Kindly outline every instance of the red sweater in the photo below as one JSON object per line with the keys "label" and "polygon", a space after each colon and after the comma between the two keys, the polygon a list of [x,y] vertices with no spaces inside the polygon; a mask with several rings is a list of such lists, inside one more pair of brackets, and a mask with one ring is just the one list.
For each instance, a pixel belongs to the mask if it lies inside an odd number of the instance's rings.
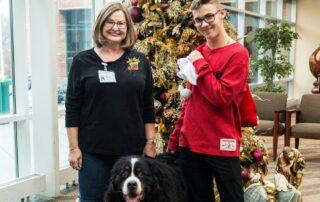
{"label": "red sweater", "polygon": [[211,50],[205,43],[196,49],[201,52],[204,58],[198,60],[193,63],[198,74],[197,85],[191,87],[192,94],[184,103],[180,116],[176,124],[175,129],[171,135],[170,134],[168,149],[175,151],[180,147],[187,147],[193,152],[218,156],[235,157],[239,156],[240,143],[241,139],[241,134],[239,104],[244,94],[244,90],[247,83],[249,68],[249,56],[247,50],[239,43],[234,43],[229,45]]}

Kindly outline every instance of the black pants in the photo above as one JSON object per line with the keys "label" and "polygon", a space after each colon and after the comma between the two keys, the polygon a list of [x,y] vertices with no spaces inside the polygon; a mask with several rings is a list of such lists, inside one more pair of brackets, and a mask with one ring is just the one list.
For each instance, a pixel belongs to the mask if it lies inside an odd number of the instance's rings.
{"label": "black pants", "polygon": [[190,152],[187,148],[183,148],[180,153],[179,163],[182,169],[189,187],[189,194],[190,202],[214,202],[213,183],[213,178],[215,178],[217,186],[220,196],[222,202],[244,202],[243,196],[242,181],[240,172],[240,162],[238,158],[234,157],[222,157],[207,155],[199,154]]}

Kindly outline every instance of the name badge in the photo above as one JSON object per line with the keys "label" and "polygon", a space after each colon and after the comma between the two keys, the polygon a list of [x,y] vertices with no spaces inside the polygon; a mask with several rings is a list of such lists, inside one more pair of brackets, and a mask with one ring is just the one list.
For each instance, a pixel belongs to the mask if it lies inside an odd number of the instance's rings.
{"label": "name badge", "polygon": [[115,73],[112,71],[99,70],[98,73],[100,83],[116,83]]}
{"label": "name badge", "polygon": [[220,139],[220,150],[223,151],[236,151],[236,140],[234,139]]}

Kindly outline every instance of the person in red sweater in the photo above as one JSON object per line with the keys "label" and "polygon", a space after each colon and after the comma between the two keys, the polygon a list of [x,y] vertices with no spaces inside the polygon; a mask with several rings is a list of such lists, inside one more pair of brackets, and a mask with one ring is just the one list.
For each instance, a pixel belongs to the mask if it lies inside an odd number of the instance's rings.
{"label": "person in red sweater", "polygon": [[222,202],[239,202],[243,201],[242,178],[241,180],[239,155],[241,138],[241,122],[240,118],[239,105],[247,86],[247,82],[249,71],[249,56],[247,50],[239,43],[230,38],[226,33],[223,23],[226,13],[217,0],[193,0],[191,8],[196,28],[206,39],[206,43],[202,44],[188,56],[194,67],[198,76],[196,84],[191,86],[191,96],[184,102],[181,113],[174,130],[169,139],[168,150],[173,152],[180,151],[180,163],[190,189],[190,201],[195,202],[210,202],[214,201],[213,187],[213,177],[215,178]]}

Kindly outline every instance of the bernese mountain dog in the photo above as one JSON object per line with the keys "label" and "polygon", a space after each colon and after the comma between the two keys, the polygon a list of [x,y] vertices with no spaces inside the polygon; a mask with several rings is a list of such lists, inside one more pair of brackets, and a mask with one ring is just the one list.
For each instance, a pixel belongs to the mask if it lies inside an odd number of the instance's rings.
{"label": "bernese mountain dog", "polygon": [[104,198],[106,202],[187,202],[187,186],[182,173],[176,161],[174,154],[165,153],[155,158],[156,159],[140,156],[129,156],[121,158],[116,162],[111,172],[111,176],[109,186]]}

